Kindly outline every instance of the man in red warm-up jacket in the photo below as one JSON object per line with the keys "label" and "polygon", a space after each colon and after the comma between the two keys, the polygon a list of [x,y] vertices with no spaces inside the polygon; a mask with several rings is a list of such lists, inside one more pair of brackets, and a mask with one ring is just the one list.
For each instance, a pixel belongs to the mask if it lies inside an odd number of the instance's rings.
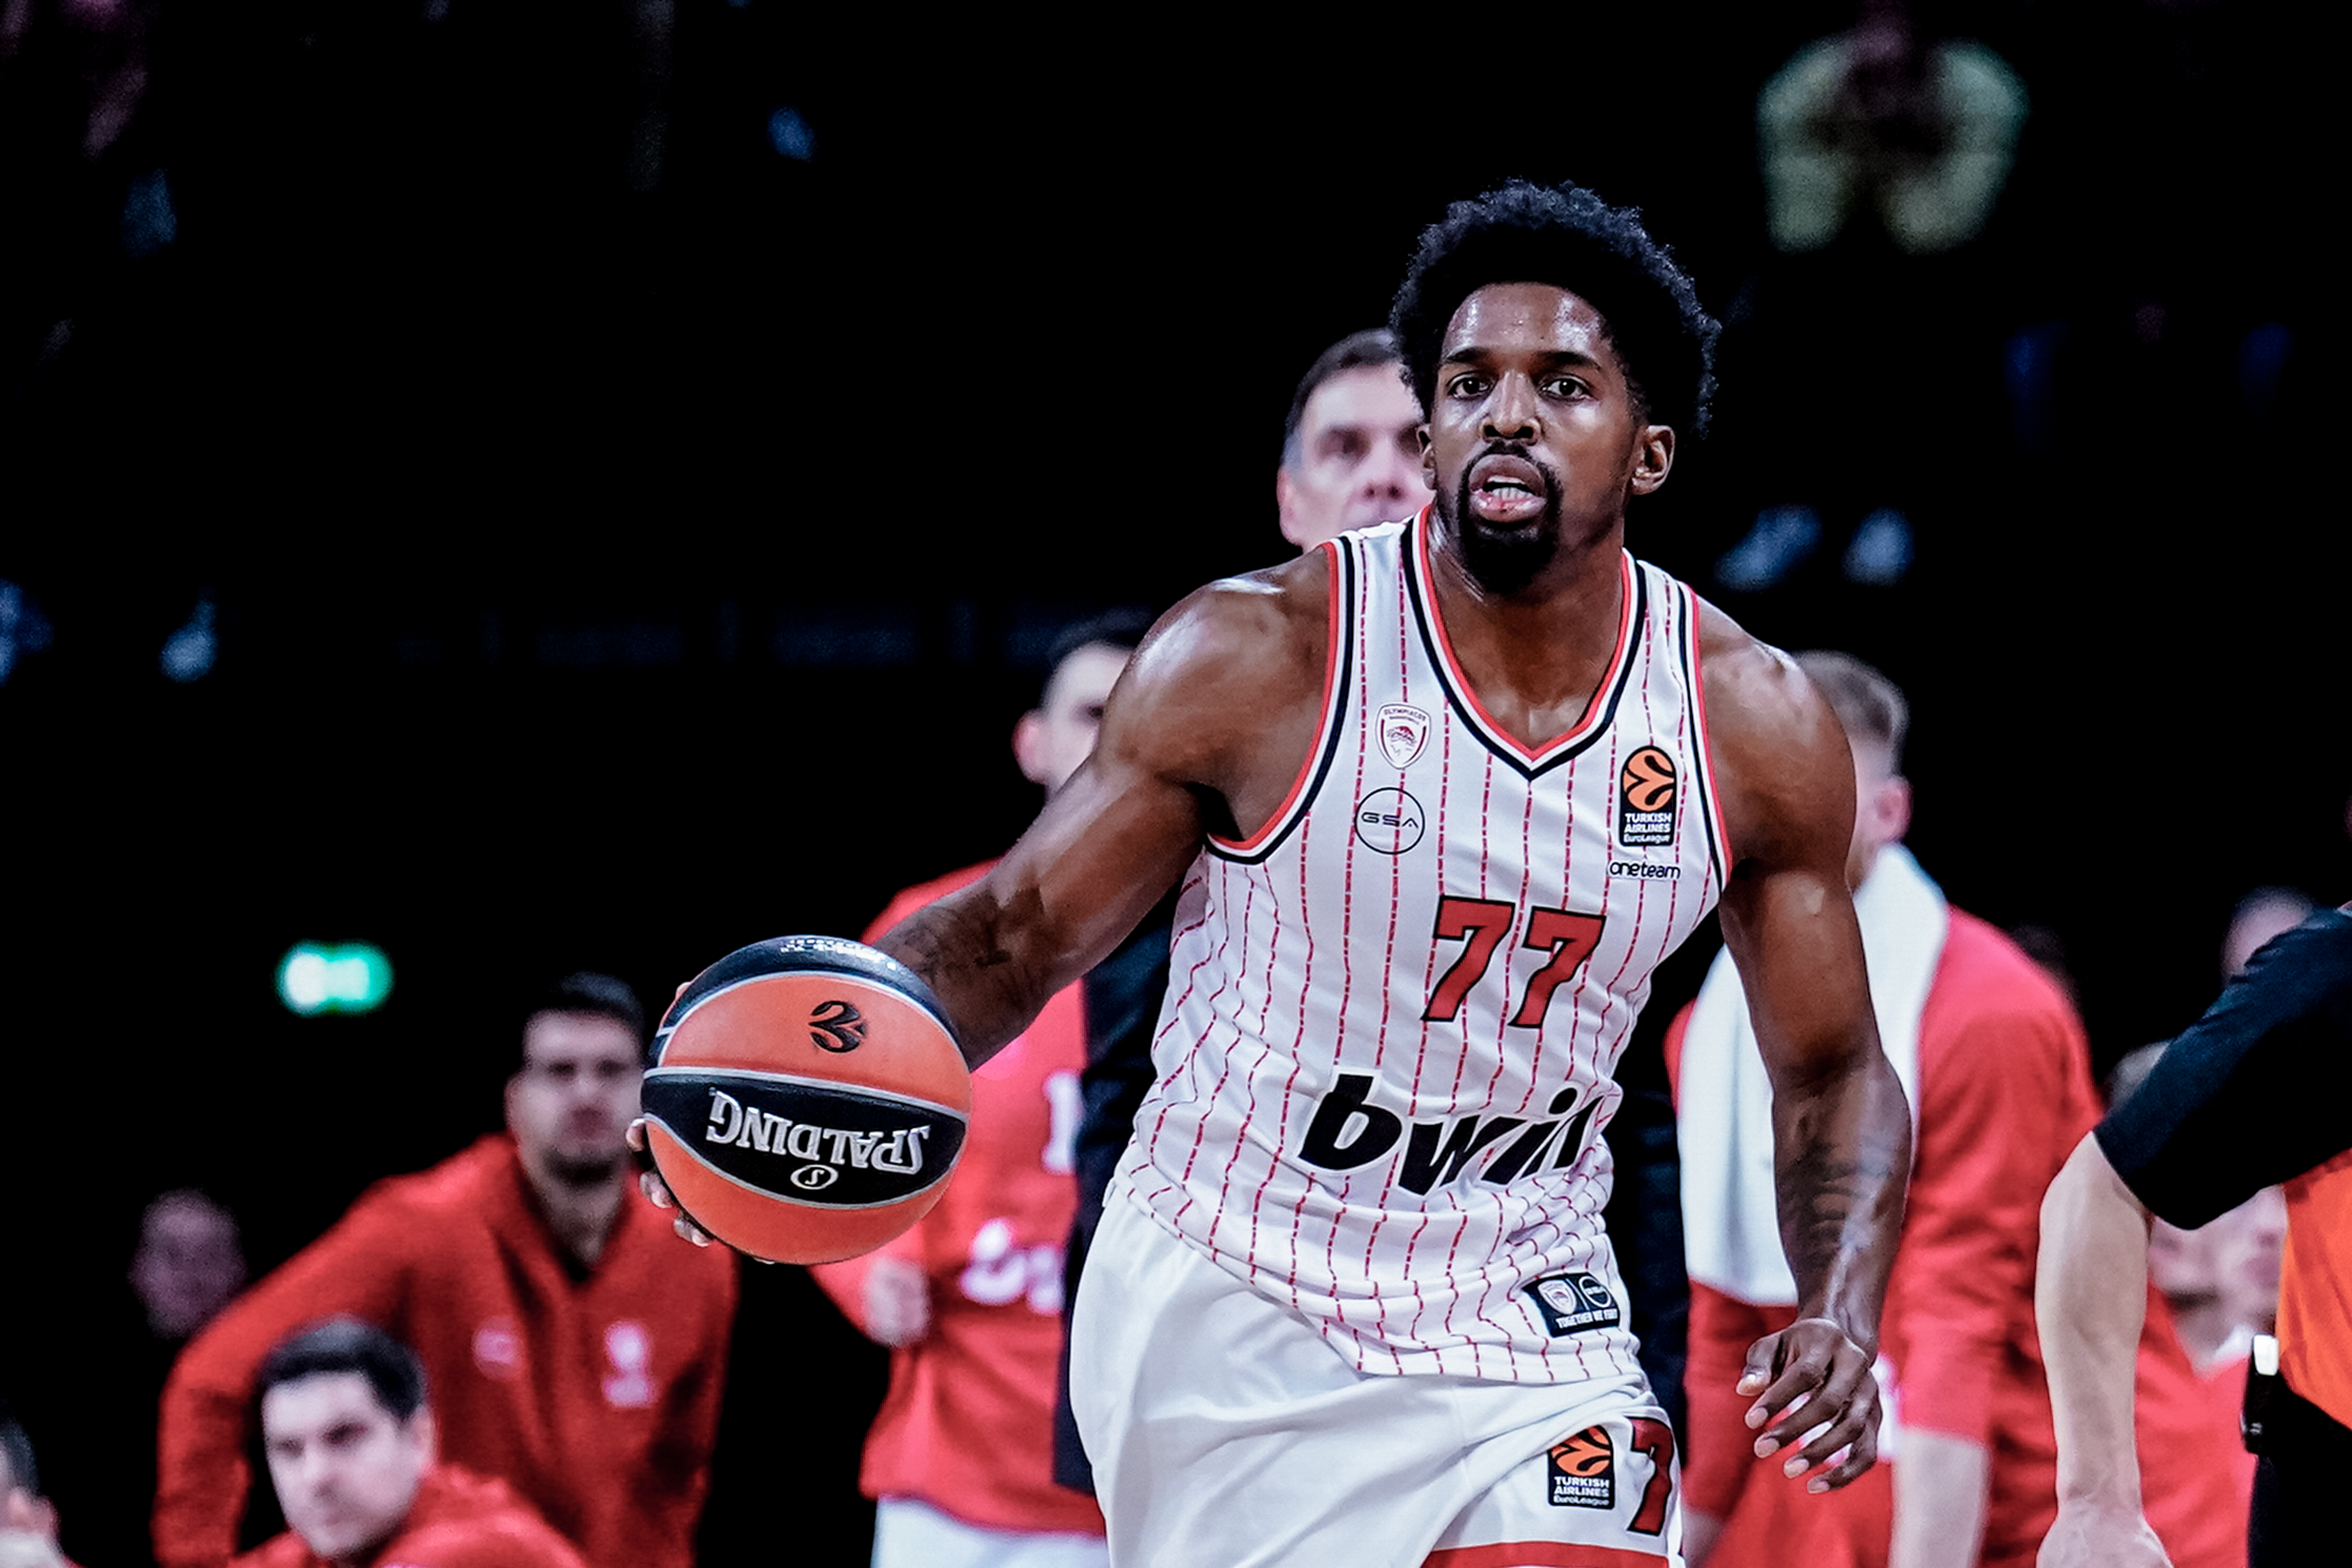
{"label": "man in red warm-up jacket", "polygon": [[246,1454],[256,1379],[269,1348],[320,1318],[347,1314],[375,1324],[415,1349],[431,1382],[444,1458],[509,1485],[598,1568],[689,1568],[716,1429],[737,1280],[731,1254],[677,1248],[667,1218],[636,1197],[622,1133],[637,1109],[644,1015],[630,989],[607,976],[576,975],[556,986],[525,1022],[521,1062],[505,1094],[507,1133],[488,1138],[431,1170],[378,1184],[331,1230],[241,1298],[188,1345],[163,1392],[154,1536],[161,1568],[218,1568],[234,1553],[250,1479]]}

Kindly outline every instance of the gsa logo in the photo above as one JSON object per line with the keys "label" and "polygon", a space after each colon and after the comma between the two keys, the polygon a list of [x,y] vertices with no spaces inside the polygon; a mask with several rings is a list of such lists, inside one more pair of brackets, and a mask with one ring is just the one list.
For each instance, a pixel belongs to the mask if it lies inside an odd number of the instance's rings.
{"label": "gsa logo", "polygon": [[1371,792],[1357,803],[1354,811],[1354,830],[1357,837],[1370,848],[1384,855],[1402,855],[1415,847],[1424,835],[1425,815],[1420,803],[1408,792],[1396,788],[1384,788]]}

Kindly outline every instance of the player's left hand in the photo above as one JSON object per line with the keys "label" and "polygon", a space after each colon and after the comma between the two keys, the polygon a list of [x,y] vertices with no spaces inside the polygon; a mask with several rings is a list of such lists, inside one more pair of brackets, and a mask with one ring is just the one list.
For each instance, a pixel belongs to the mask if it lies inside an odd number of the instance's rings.
{"label": "player's left hand", "polygon": [[1874,1358],[1829,1319],[1807,1317],[1750,1346],[1738,1392],[1759,1396],[1745,1418],[1750,1429],[1760,1428],[1754,1449],[1759,1458],[1770,1458],[1800,1441],[1803,1446],[1782,1460],[1782,1473],[1792,1478],[1811,1474],[1806,1489],[1818,1493],[1843,1487],[1864,1473],[1875,1462],[1881,1397],[1873,1371]]}

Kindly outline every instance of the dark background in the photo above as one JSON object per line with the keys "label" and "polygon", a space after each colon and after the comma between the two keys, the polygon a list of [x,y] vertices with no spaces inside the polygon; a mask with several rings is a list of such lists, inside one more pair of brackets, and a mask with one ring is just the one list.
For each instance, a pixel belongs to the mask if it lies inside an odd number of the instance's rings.
{"label": "dark background", "polygon": [[[236,1209],[258,1268],[317,1235],[372,1178],[427,1164],[494,1124],[524,997],[562,969],[613,969],[655,997],[730,947],[786,931],[856,931],[897,888],[1001,849],[1035,807],[1006,746],[1061,623],[1278,559],[1269,482],[1293,381],[1322,345],[1381,316],[1419,227],[1503,175],[1576,179],[1643,209],[1727,322],[1717,429],[1632,517],[1629,542],[1784,647],[1840,646],[1881,664],[1915,701],[1916,850],[1961,906],[2062,939],[2102,1066],[2203,1008],[2231,902],[2263,881],[2351,896],[2341,506],[2323,471],[2337,446],[2336,256],[2317,237],[2336,192],[2331,65],[2286,4],[1950,4],[1928,20],[2000,51],[2032,99],[2014,174],[1981,238],[1929,260],[1862,239],[1791,259],[1764,243],[1754,93],[1798,46],[1851,19],[1834,4],[1472,15],[1239,34],[1166,13],[1057,26],[823,15],[767,1],[677,0],[664,71],[627,6],[544,3],[132,7],[150,71],[128,129],[95,159],[77,147],[99,47],[45,0],[0,68],[0,565],[48,628],[0,680],[0,1014],[9,1220],[0,1262],[0,1376],[42,1417],[70,1550],[110,1568],[123,1423],[109,1402],[138,1331],[121,1279],[147,1197],[194,1182]],[[731,1409],[708,1560],[803,1542],[862,1563],[854,1453],[882,1370],[798,1275],[755,1270],[738,1354],[763,1405],[839,1413],[796,1426]],[[274,997],[276,961],[298,939],[378,942],[398,977],[379,1014],[299,1020]],[[1712,565],[1765,505],[1813,503],[1831,532],[1822,556],[1769,595],[1722,592]],[[1912,517],[1918,564],[1891,589],[1845,583],[1834,560],[1855,519],[1884,504]],[[195,681],[167,679],[158,656],[202,600],[214,605],[217,660]],[[1695,990],[1702,952],[1661,981],[1662,1005]],[[2249,342],[2286,346],[2281,375],[2249,373]]]}

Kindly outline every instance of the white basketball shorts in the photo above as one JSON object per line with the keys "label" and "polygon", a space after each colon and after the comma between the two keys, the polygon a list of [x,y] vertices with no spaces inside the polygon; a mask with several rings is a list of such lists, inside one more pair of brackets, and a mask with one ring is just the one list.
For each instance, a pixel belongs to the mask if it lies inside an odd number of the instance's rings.
{"label": "white basketball shorts", "polygon": [[1329,1347],[1306,1318],[1262,1296],[1167,1232],[1115,1181],[1076,1302],[1071,1356],[1072,1403],[1108,1521],[1112,1568],[1681,1568],[1674,1436],[1641,1376],[1568,1384],[1504,1384],[1448,1375],[1374,1375],[1359,1373]]}

